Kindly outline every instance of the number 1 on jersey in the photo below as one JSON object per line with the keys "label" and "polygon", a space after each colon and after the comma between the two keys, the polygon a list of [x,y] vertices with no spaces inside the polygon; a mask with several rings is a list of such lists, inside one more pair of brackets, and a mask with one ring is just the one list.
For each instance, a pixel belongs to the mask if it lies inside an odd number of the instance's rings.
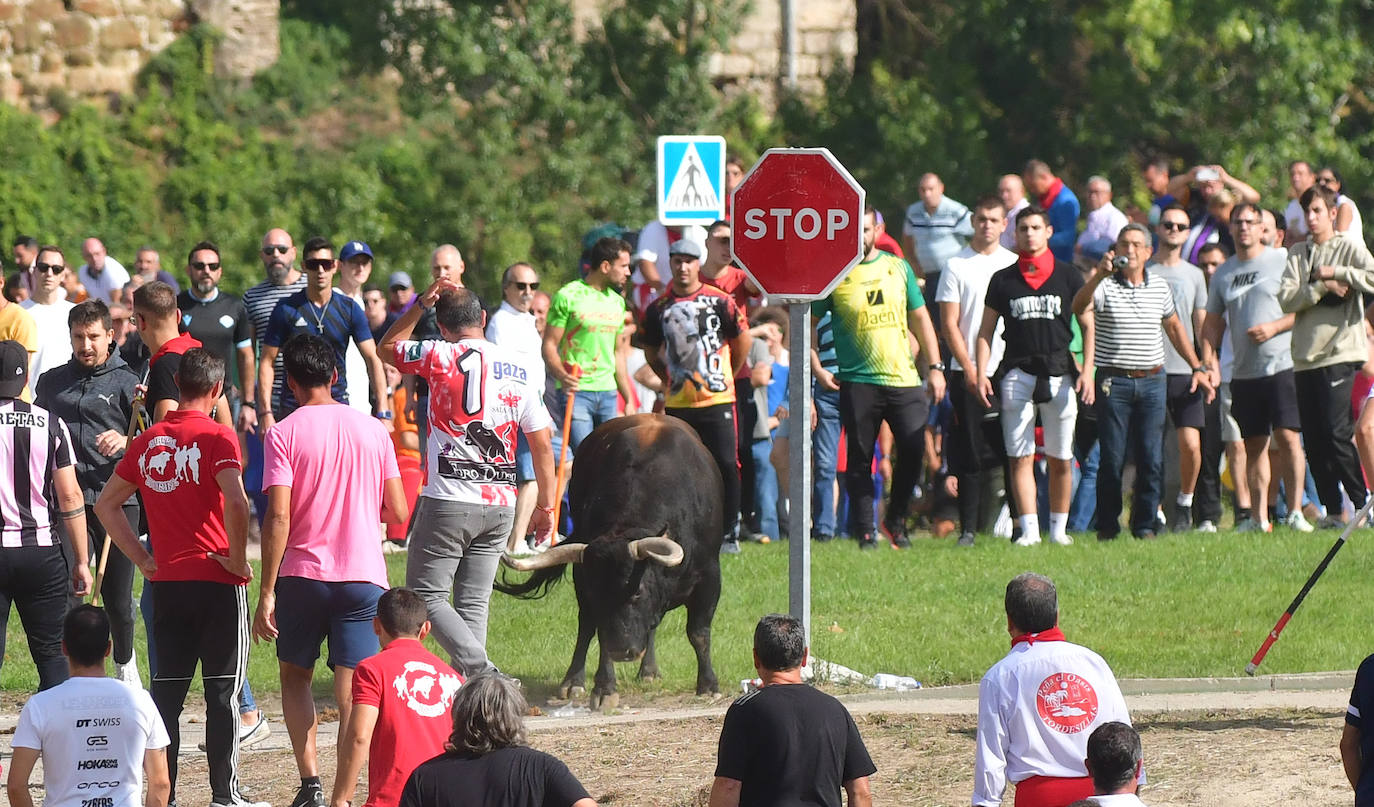
{"label": "number 1 on jersey", "polygon": [[462,373],[464,381],[463,400],[464,412],[470,416],[479,416],[483,413],[484,392],[483,388],[485,377],[483,355],[478,351],[469,349],[460,356],[458,366]]}

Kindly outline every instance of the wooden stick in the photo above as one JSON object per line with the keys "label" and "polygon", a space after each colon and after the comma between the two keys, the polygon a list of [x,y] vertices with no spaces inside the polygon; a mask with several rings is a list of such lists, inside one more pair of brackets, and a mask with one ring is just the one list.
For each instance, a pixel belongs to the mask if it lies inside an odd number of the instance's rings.
{"label": "wooden stick", "polygon": [[[106,571],[109,556],[113,542],[107,532],[104,539],[94,581],[92,585],[92,605],[100,606],[100,591]],[[126,435],[127,441],[131,442],[136,435],[146,428],[142,406],[144,398],[141,390],[134,398],[130,422]]]}

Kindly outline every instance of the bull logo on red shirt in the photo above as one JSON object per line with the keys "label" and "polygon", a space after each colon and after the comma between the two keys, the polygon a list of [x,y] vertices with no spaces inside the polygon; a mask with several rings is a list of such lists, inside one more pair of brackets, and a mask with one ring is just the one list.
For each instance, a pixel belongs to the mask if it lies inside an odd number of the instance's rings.
{"label": "bull logo on red shirt", "polygon": [[1041,719],[1047,727],[1065,734],[1077,734],[1087,729],[1096,719],[1099,707],[1098,698],[1093,687],[1084,677],[1071,673],[1059,672],[1046,677],[1039,686],[1036,693],[1036,708]]}
{"label": "bull logo on red shirt", "polygon": [[159,493],[169,493],[175,490],[181,481],[187,481],[197,485],[200,483],[200,468],[201,451],[196,441],[188,446],[179,446],[174,438],[163,435],[151,439],[138,461],[138,468],[148,488]]}
{"label": "bull logo on red shirt", "polygon": [[446,714],[451,706],[454,694],[463,683],[456,675],[438,672],[434,666],[424,661],[408,661],[392,683],[396,695],[408,708],[423,717],[432,718]]}

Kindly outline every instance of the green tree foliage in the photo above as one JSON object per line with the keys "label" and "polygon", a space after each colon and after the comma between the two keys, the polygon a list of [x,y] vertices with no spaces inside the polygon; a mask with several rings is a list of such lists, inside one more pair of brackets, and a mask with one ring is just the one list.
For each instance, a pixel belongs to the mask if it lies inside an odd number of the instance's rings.
{"label": "green tree foliage", "polygon": [[793,100],[780,116],[785,139],[811,137],[835,150],[883,206],[896,210],[914,200],[918,175],[934,169],[967,201],[994,188],[998,174],[1019,171],[1028,157],[1044,158],[1077,184],[1096,172],[1111,177],[1122,194],[1149,203],[1137,176],[1143,159],[1163,155],[1180,171],[1200,162],[1218,162],[1259,189],[1271,207],[1284,203],[1288,161],[1303,158],[1337,167],[1362,208],[1374,204],[1374,172],[1370,166],[1374,51],[1363,39],[1374,18],[1366,2],[1219,3],[1190,0],[1048,0],[1042,3],[1008,3],[1003,0],[917,4],[891,0],[859,0],[860,54],[855,76],[837,76],[820,105]]}

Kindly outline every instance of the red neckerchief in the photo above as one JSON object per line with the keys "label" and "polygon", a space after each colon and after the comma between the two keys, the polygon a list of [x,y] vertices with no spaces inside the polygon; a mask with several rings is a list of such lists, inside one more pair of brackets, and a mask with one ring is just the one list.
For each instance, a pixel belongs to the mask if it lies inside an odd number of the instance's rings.
{"label": "red neckerchief", "polygon": [[1032,256],[1019,253],[1017,265],[1023,279],[1033,290],[1037,290],[1043,285],[1053,272],[1055,261],[1053,253],[1046,248],[1040,254]]}
{"label": "red neckerchief", "polygon": [[1021,643],[1033,646],[1035,642],[1066,641],[1066,638],[1061,629],[1057,626],[1041,632],[1023,634],[1012,639],[1011,642],[1012,648]]}
{"label": "red neckerchief", "polygon": [[1061,179],[1056,177],[1045,193],[1040,196],[1039,200],[1040,206],[1047,211],[1063,188],[1064,184]]}

